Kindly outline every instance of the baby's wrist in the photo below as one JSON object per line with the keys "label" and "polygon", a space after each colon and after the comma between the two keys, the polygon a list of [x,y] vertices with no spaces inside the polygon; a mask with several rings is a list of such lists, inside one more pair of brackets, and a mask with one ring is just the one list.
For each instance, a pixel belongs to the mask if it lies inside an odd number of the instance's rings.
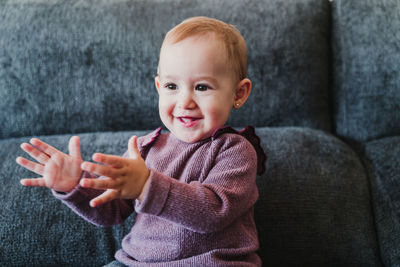
{"label": "baby's wrist", "polygon": [[150,172],[149,170],[149,175],[147,177],[146,181],[143,186],[142,190],[140,194],[137,198],[137,200],[139,200],[141,202],[147,193],[149,187],[150,181]]}

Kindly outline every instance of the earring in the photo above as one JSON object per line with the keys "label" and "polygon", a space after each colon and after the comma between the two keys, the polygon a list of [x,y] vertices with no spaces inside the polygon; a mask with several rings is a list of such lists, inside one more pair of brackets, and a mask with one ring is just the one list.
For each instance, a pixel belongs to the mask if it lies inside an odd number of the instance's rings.
{"label": "earring", "polygon": [[240,103],[235,103],[235,106],[238,107],[240,106]]}

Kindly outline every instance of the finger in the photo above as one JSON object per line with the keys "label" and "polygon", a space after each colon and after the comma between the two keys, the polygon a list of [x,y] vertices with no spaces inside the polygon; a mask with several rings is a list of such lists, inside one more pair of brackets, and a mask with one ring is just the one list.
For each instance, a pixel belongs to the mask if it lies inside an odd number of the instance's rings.
{"label": "finger", "polygon": [[117,171],[119,170],[112,167],[88,162],[83,162],[81,165],[81,169],[85,171],[91,172],[101,176],[112,177],[116,177],[121,173]]}
{"label": "finger", "polygon": [[31,145],[27,143],[24,143],[20,145],[21,149],[27,153],[29,155],[40,163],[45,164],[49,159],[50,158],[49,155],[37,149]]}
{"label": "finger", "polygon": [[128,152],[130,157],[134,159],[141,157],[140,152],[138,148],[137,141],[137,136],[133,136],[129,139],[128,146]]}
{"label": "finger", "polygon": [[43,175],[44,171],[44,165],[33,162],[22,157],[17,157],[16,162],[21,166],[31,171],[37,173],[35,174]]}
{"label": "finger", "polygon": [[100,153],[95,153],[92,158],[93,158],[94,161],[108,165],[109,165],[115,168],[122,168],[124,165],[124,161],[125,159],[121,157],[113,155],[109,155]]}
{"label": "finger", "polygon": [[81,155],[80,142],[80,138],[78,136],[74,136],[70,138],[69,143],[69,152],[70,156],[77,158],[80,160],[82,159]]}
{"label": "finger", "polygon": [[96,207],[103,204],[107,202],[109,202],[117,198],[118,198],[118,192],[115,190],[110,190],[112,189],[105,191],[104,193],[94,199],[93,198],[90,202],[90,206],[92,207]]}
{"label": "finger", "polygon": [[22,185],[27,186],[33,186],[42,187],[46,187],[46,184],[44,179],[42,178],[28,178],[26,179],[21,179],[20,182]]}
{"label": "finger", "polygon": [[30,143],[40,150],[49,155],[52,156],[55,154],[59,153],[63,153],[62,152],[44,142],[36,138],[32,138],[30,141]]}
{"label": "finger", "polygon": [[85,178],[81,179],[80,184],[82,187],[89,188],[106,190],[109,189],[114,189],[118,187],[119,187],[120,182],[108,177],[100,177],[102,178],[95,179]]}

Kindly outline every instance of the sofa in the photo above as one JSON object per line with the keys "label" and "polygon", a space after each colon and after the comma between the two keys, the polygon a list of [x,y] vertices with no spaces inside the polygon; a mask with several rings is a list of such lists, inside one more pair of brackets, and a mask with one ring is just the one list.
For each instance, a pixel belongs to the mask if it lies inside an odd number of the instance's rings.
{"label": "sofa", "polygon": [[400,266],[400,2],[395,0],[142,0],[0,0],[0,266],[101,266],[111,261],[123,238],[135,221],[135,213],[120,225],[112,227],[98,227],[86,222],[55,198],[47,188],[27,188],[20,185],[19,179],[36,176],[15,163],[15,158],[25,154],[18,146],[36,136],[67,153],[68,140],[73,134],[81,137],[83,159],[89,160],[95,151],[123,155],[131,135],[142,136],[162,125],[158,114],[157,93],[154,86],[159,50],[164,34],[175,25],[187,17],[203,15],[218,18],[237,26],[247,41],[249,68],[248,77],[254,82],[251,96],[243,108],[233,111],[228,124],[238,129],[253,124],[267,155],[266,172],[256,178],[260,196],[255,208],[255,217],[260,243],[259,254],[265,266]]}

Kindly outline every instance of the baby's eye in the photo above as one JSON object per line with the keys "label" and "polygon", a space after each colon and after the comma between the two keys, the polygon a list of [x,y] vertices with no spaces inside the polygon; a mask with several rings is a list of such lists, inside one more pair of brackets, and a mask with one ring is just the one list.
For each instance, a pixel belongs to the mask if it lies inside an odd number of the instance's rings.
{"label": "baby's eye", "polygon": [[176,90],[177,88],[176,84],[170,83],[168,84],[166,84],[165,87],[166,88],[170,90]]}
{"label": "baby's eye", "polygon": [[208,85],[200,84],[198,85],[197,85],[195,89],[199,91],[208,91],[206,90],[210,89]]}

